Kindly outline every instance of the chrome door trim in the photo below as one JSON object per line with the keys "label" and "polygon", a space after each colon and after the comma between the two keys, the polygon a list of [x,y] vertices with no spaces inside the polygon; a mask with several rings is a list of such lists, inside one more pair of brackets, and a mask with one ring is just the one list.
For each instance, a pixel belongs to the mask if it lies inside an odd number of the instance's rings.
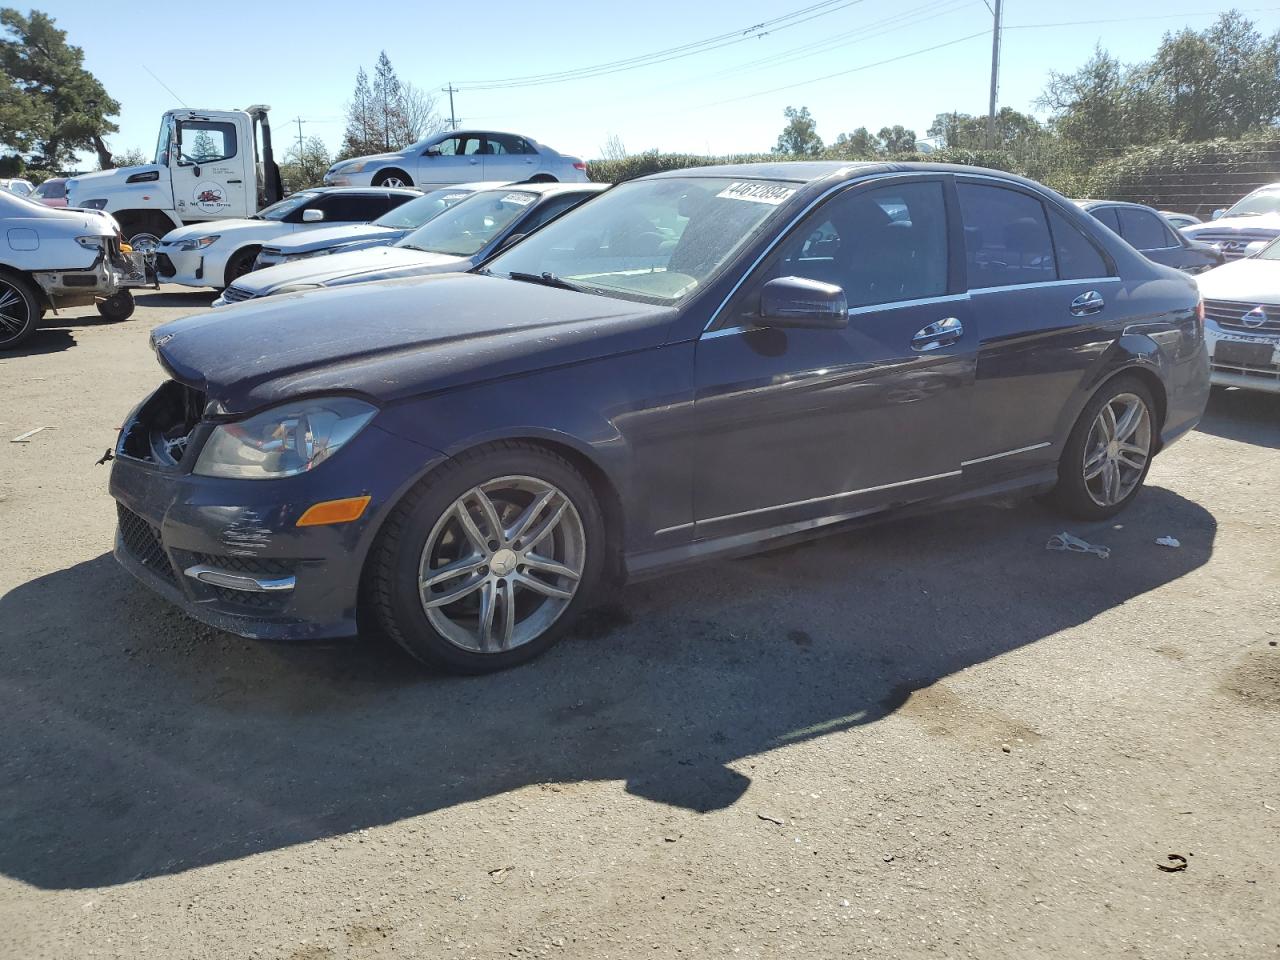
{"label": "chrome door trim", "polygon": [[1067,280],[1039,281],[1031,283],[972,288],[970,294],[982,294],[994,292],[1005,292],[1041,288],[1057,287],[1076,284],[1086,284],[1117,283],[1122,281],[1120,277],[1093,277]]}
{"label": "chrome door trim", "polygon": [[[954,303],[971,299],[970,294],[966,293],[949,294],[854,307],[849,308],[848,313],[849,318],[874,313],[880,313],[890,310],[903,309],[934,304]],[[736,325],[721,328],[702,335],[700,339],[707,340],[722,336],[770,328],[766,325],[754,325],[748,326]]]}
{"label": "chrome door trim", "polygon": [[961,466],[965,467],[974,465],[1043,448],[1051,446],[1051,441],[1047,441],[1030,445],[973,459],[962,461]]}
{"label": "chrome door trim", "polygon": [[744,511],[697,520],[693,523],[687,523],[654,531],[656,536],[700,524],[705,524],[745,517],[767,512],[828,501],[856,495],[896,488],[936,480],[959,476],[962,471],[958,470],[938,474],[863,488],[796,501],[788,502]]}

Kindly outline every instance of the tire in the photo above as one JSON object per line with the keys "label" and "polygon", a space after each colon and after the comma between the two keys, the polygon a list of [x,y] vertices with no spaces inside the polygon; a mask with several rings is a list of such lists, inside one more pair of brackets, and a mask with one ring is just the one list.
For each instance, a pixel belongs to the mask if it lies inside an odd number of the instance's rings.
{"label": "tire", "polygon": [[168,219],[158,214],[146,212],[123,212],[115,216],[126,242],[137,252],[153,255],[157,244],[163,236],[176,228]]}
{"label": "tire", "polygon": [[30,338],[38,326],[44,312],[42,301],[31,283],[20,275],[0,272],[0,351],[15,349]]}
{"label": "tire", "polygon": [[102,317],[111,322],[121,322],[128,319],[135,311],[135,302],[130,290],[122,290],[113,295],[97,302],[98,311]]}
{"label": "tire", "polygon": [[526,182],[531,183],[553,183],[558,182],[556,178],[548,174],[538,174],[528,179]]}
{"label": "tire", "polygon": [[[1105,383],[1086,405],[1071,432],[1059,461],[1059,480],[1050,497],[1057,507],[1070,516],[1083,520],[1104,520],[1120,512],[1136,497],[1149,471],[1160,428],[1159,415],[1150,390],[1142,380],[1133,375],[1121,375]],[[1141,412],[1135,414],[1136,422],[1128,421],[1128,410],[1134,403],[1141,404]],[[1104,418],[1103,409],[1109,409],[1109,415]]]}
{"label": "tire", "polygon": [[[502,441],[462,454],[421,481],[396,507],[379,533],[366,568],[365,599],[383,630],[412,656],[431,666],[455,673],[480,674],[508,668],[532,659],[550,648],[577,614],[585,608],[602,579],[607,551],[604,521],[591,486],[573,465],[552,451],[524,441]],[[425,574],[448,566],[457,571],[421,588]],[[477,492],[490,500],[501,531],[496,534]],[[519,521],[527,521],[524,532],[510,533]],[[542,534],[530,544],[527,536]]]}
{"label": "tire", "polygon": [[224,287],[231,286],[235,280],[253,271],[255,262],[261,248],[257,246],[253,246],[238,251],[230,258],[224,271]]}
{"label": "tire", "polygon": [[411,177],[399,169],[392,168],[379,171],[374,175],[371,182],[371,186],[410,187],[414,185]]}

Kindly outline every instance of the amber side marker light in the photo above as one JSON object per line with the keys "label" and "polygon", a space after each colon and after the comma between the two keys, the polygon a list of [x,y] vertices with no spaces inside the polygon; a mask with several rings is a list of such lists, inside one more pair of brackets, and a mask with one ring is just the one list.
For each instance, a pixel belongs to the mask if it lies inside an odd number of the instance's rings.
{"label": "amber side marker light", "polygon": [[298,520],[296,526],[300,527],[346,523],[355,521],[361,517],[371,500],[369,495],[321,502],[314,504],[306,510]]}

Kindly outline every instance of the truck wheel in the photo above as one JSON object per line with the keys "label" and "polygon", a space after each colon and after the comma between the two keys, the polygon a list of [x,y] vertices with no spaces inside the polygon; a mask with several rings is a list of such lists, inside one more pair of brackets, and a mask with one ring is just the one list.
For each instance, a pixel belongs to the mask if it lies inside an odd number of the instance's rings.
{"label": "truck wheel", "polygon": [[33,334],[43,314],[43,308],[39,297],[29,282],[20,276],[0,273],[0,350],[16,348]]}
{"label": "truck wheel", "polygon": [[144,212],[125,212],[115,216],[120,225],[124,240],[136,251],[150,256],[154,255],[161,238],[175,228],[168,219],[157,214]]}
{"label": "truck wheel", "polygon": [[130,291],[122,290],[113,295],[102,300],[97,303],[97,308],[101,316],[111,322],[120,322],[128,319],[133,313],[135,309],[135,302]]}
{"label": "truck wheel", "polygon": [[380,171],[373,176],[372,186],[401,187],[408,187],[413,186],[413,181],[407,174],[400,170],[392,168]]}
{"label": "truck wheel", "polygon": [[231,286],[235,280],[252,271],[261,248],[257,246],[252,246],[236,252],[229,260],[224,273],[224,286]]}

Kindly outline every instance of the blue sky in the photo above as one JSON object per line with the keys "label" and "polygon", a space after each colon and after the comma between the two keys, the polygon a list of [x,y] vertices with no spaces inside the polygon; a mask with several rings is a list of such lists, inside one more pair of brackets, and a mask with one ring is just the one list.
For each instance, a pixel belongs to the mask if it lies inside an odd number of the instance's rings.
{"label": "blue sky", "polygon": [[[643,55],[743,29],[814,4],[815,0],[735,0],[734,4],[668,0],[616,4],[563,0],[541,5],[492,0],[482,7],[407,2],[394,4],[224,0],[221,4],[46,2],[40,4],[85,52],[87,65],[123,105],[112,147],[153,149],[160,113],[180,104],[151,73],[191,107],[231,108],[270,103],[277,142],[297,136],[290,118],[303,117],[303,131],[337,147],[356,71],[386,49],[401,78],[433,91],[451,81],[462,89],[456,97],[457,115],[467,124],[522,132],[567,153],[593,158],[613,133],[633,152],[651,148],[702,153],[763,151],[773,146],[788,104],[809,106],[826,141],[856,127],[904,123],[922,135],[937,112],[985,113],[988,92],[991,16],[983,0],[842,0],[828,4],[824,15],[667,62],[578,81],[490,90],[469,89],[480,81],[540,75]],[[1085,61],[1098,41],[1126,62],[1149,57],[1164,32],[1189,25],[1201,29],[1232,4],[1203,0],[1072,0],[1006,0],[1000,103],[1031,111],[1050,70],[1071,71]],[[1280,28],[1280,6],[1237,4],[1268,33]],[[1075,23],[1018,30],[1019,25]],[[447,115],[447,98],[440,93],[438,105]]]}

